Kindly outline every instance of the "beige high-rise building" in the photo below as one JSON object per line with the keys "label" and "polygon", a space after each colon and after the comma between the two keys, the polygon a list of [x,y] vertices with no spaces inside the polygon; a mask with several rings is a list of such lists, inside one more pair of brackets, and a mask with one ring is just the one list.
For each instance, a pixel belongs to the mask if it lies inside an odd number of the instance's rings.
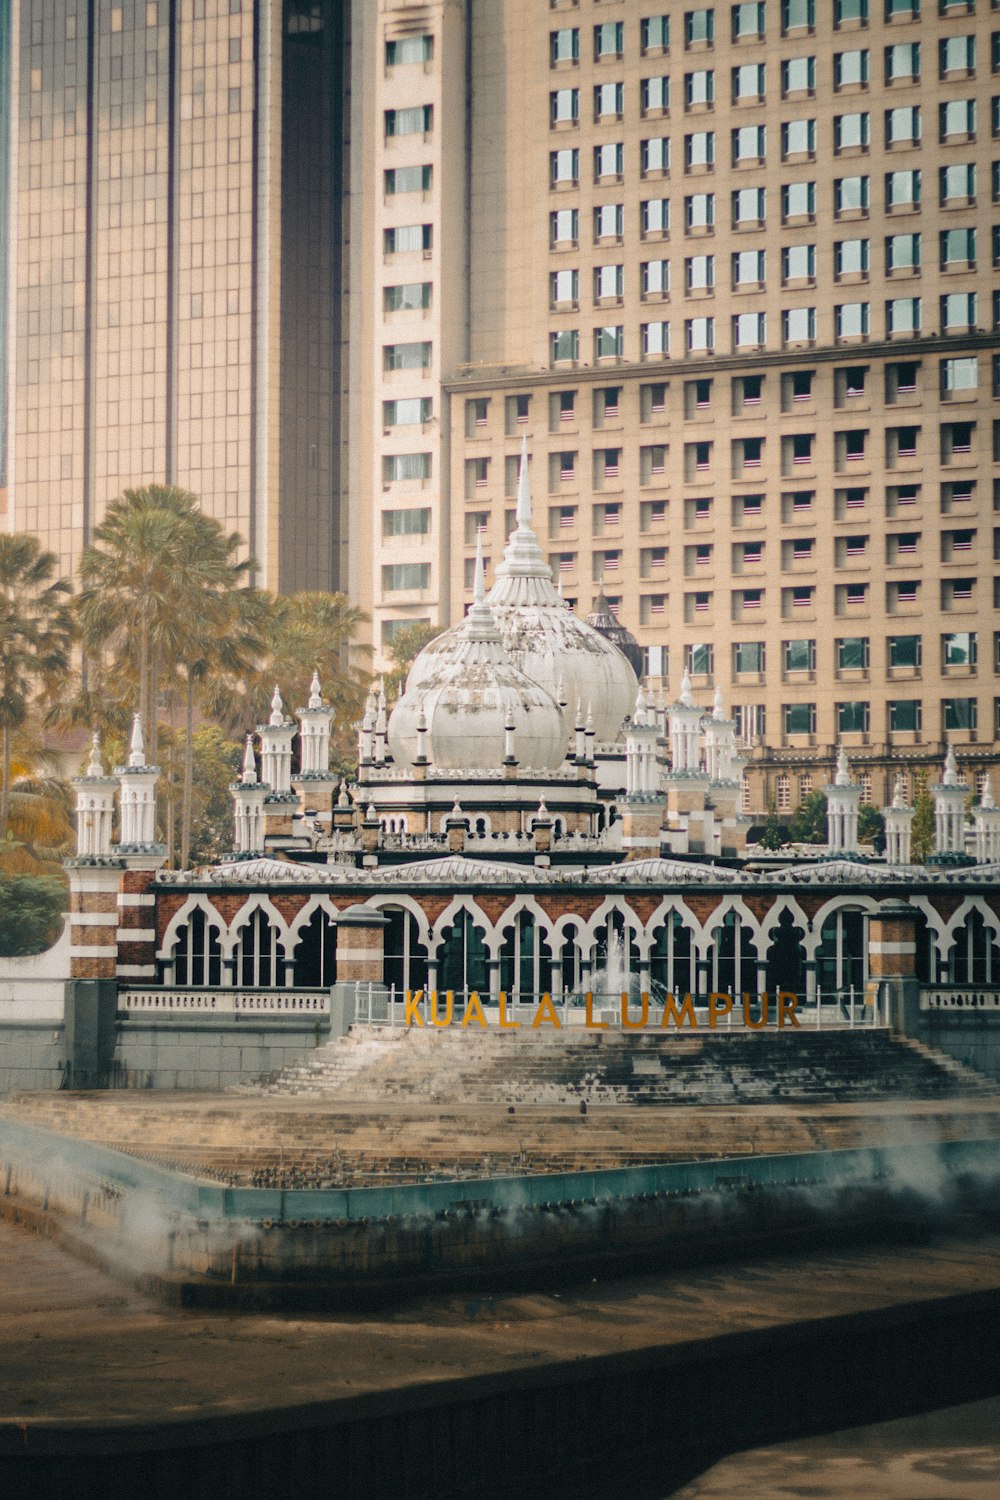
{"label": "beige high-rise building", "polygon": [[126,487],[168,481],[191,489],[227,528],[240,531],[260,565],[259,582],[282,590],[338,586],[342,543],[341,305],[346,11],[337,0],[11,0],[9,150],[11,249],[7,309],[12,360],[7,428],[7,526],[38,533],[70,572],[109,501]]}
{"label": "beige high-rise building", "polygon": [[992,0],[771,0],[682,7],[655,0],[372,0],[353,15],[351,361],[354,589],[373,612],[378,651],[405,622],[454,620],[469,600],[477,532],[495,563],[512,522],[519,444],[527,436],[536,525],[567,597],[584,614],[601,587],[645,650],[648,672],[673,696],[685,666],[706,703],[719,684],[753,753],[747,806],[789,808],[828,779],[836,741],[846,745],[868,801],[888,801],[897,770],[931,769],[951,740],[970,784],[995,757],[1000,698],[1000,299],[1000,7]]}

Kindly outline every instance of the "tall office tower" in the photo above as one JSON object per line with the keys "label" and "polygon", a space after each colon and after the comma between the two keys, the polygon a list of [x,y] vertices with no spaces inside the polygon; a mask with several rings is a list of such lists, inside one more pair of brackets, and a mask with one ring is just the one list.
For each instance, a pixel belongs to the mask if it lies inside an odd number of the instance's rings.
{"label": "tall office tower", "polygon": [[994,757],[999,711],[1000,306],[992,275],[1000,260],[1000,9],[996,0],[777,0],[676,7],[650,0],[473,0],[467,5],[383,0],[354,20],[354,166],[368,185],[372,206],[353,244],[354,398],[367,427],[355,457],[360,494],[371,494],[372,548],[358,550],[358,590],[372,603],[378,648],[406,621],[457,618],[469,597],[476,534],[495,563],[512,522],[519,441],[527,434],[536,523],[567,597],[584,614],[600,587],[645,648],[648,670],[673,692],[685,667],[704,700],[720,684],[754,753],[749,806],[773,797],[783,812],[828,778],[836,740],[848,747],[868,800],[889,801],[899,759],[927,768],[951,739],[970,778]]}
{"label": "tall office tower", "polygon": [[336,587],[341,568],[341,165],[344,157],[345,11],[335,0],[13,0],[11,186],[16,233],[9,298],[15,361],[11,400],[8,526],[39,533],[70,570],[108,502],[127,486],[167,481],[190,488],[226,527],[240,531],[260,565],[260,582],[283,589]]}

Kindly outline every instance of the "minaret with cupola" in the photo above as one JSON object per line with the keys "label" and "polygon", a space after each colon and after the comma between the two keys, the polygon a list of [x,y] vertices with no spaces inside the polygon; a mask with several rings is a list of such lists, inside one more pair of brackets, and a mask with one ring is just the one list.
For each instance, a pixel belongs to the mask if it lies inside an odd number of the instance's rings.
{"label": "minaret with cupola", "polygon": [[965,812],[968,793],[966,786],[959,779],[954,747],[949,745],[947,751],[941,782],[933,784],[929,788],[934,805],[936,854],[965,853]]}
{"label": "minaret with cupola", "polygon": [[852,780],[846,753],[842,745],[838,751],[834,780],[824,787],[827,804],[827,838],[828,848],[831,853],[854,855],[858,853],[858,811],[861,794],[860,785]]}
{"label": "minaret with cupola", "polygon": [[314,820],[323,831],[329,833],[332,827],[332,812],[338,786],[338,778],[330,772],[330,755],[334,709],[323,700],[318,672],[314,672],[307,705],[296,710],[299,727],[300,770],[291,783],[300,797],[305,817]]}
{"label": "minaret with cupola", "polygon": [[234,848],[237,858],[262,854],[265,846],[264,809],[270,788],[258,780],[252,736],[247,735],[240,779],[231,785],[230,790],[234,805]]}
{"label": "minaret with cupola", "polygon": [[910,865],[912,857],[911,851],[912,825],[915,809],[906,802],[901,775],[896,777],[892,803],[882,809],[885,824],[886,856],[887,864]]}
{"label": "minaret with cupola", "polygon": [[260,779],[268,789],[264,805],[264,842],[266,847],[274,840],[278,847],[294,833],[293,821],[300,805],[298,797],[292,788],[292,745],[297,729],[295,721],[286,717],[280,691],[276,685],[271,702],[271,713],[267,724],[256,726],[260,742]]}

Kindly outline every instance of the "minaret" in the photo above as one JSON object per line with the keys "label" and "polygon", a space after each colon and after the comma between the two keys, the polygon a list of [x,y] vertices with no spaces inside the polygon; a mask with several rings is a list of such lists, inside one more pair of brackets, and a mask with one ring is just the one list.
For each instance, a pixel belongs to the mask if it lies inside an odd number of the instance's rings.
{"label": "minaret", "polygon": [[300,746],[300,772],[293,780],[293,787],[300,797],[303,806],[313,813],[322,827],[329,833],[332,825],[332,810],[337,787],[337,778],[330,773],[330,750],[334,712],[332,707],[323,701],[318,672],[314,671],[307,706],[296,711],[299,726]]}
{"label": "minaret", "polygon": [[265,844],[264,827],[264,805],[270,788],[258,782],[252,735],[247,735],[240,780],[230,786],[234,807],[234,849],[237,856],[260,855],[264,850]]}
{"label": "minaret", "polygon": [[892,803],[882,809],[885,822],[886,858],[888,864],[910,864],[912,859],[911,850],[912,823],[915,810],[906,803],[901,775],[896,777]]}
{"label": "minaret", "polygon": [[156,841],[156,791],[160,768],[146,764],[140,716],[134,717],[128,765],[114,769],[120,785],[119,803],[120,841],[112,850],[121,857],[125,870],[121,876],[117,964],[117,976],[128,980],[151,979],[156,975],[155,935],[150,924],[155,898],[150,890],[155,875],[165,862],[166,847]]}
{"label": "minaret", "polygon": [[996,806],[992,790],[990,774],[986,772],[980,802],[974,813],[975,824],[976,860],[982,863],[1000,863],[1000,809]]}
{"label": "minaret", "polygon": [[657,752],[660,739],[660,726],[657,711],[647,700],[640,684],[632,716],[625,723],[626,777],[626,794],[620,807],[622,844],[626,859],[658,857],[660,850],[660,833],[666,801],[660,782],[660,767]]}
{"label": "minaret", "polygon": [[685,669],[681,682],[678,698],[667,710],[671,753],[671,771],[674,776],[700,775],[699,743],[702,714],[693,701],[690,674]]}
{"label": "minaret", "polygon": [[146,764],[140,715],[134,714],[128,765],[114,768],[120,787],[120,840],[115,852],[129,858],[151,854],[162,865],[165,847],[156,843],[156,790],[160,769]]}
{"label": "minaret", "polygon": [[261,749],[260,760],[260,779],[268,790],[264,806],[264,843],[291,837],[295,833],[293,819],[301,804],[291,785],[292,745],[297,727],[294,720],[286,718],[280,691],[276,685],[271,702],[271,713],[267,724],[257,726]]}
{"label": "minaret", "polygon": [[845,750],[842,745],[838,750],[837,762],[834,781],[823,788],[827,801],[827,841],[830,853],[849,854],[858,854],[858,810],[861,793],[860,785],[852,780]]}
{"label": "minaret", "polygon": [[929,789],[934,800],[936,853],[965,853],[965,808],[968,788],[959,780],[954,749],[949,743],[941,782],[931,785]]}
{"label": "minaret", "polygon": [[[738,755],[735,721],[726,716],[721,685],[715,689],[712,714],[704,720],[705,767],[709,780],[708,794],[712,812],[711,834],[715,846],[714,852],[728,855],[742,853],[746,843],[746,827],[741,818],[744,763]],[[706,817],[706,840],[709,831]]]}
{"label": "minaret", "polygon": [[[125,862],[111,843],[115,793],[119,783],[117,777],[105,774],[101,760],[99,736],[94,732],[86,774],[72,779],[76,792],[77,841],[75,856],[64,861],[69,882],[70,978],[66,988],[66,1015],[73,1013],[75,1038],[78,1018],[96,1004],[105,1004],[110,1018],[113,1039],[118,953],[118,929],[123,916],[118,906]],[[75,1042],[67,1045],[73,1085],[91,1086],[111,1058],[98,1056],[96,1047],[88,1057]]]}
{"label": "minaret", "polygon": [[76,805],[77,838],[76,859],[108,859],[112,853],[111,842],[115,792],[118,786],[118,780],[104,771],[101,756],[99,734],[95,731],[92,737],[90,757],[85,775],[72,778],[72,785],[77,788]]}

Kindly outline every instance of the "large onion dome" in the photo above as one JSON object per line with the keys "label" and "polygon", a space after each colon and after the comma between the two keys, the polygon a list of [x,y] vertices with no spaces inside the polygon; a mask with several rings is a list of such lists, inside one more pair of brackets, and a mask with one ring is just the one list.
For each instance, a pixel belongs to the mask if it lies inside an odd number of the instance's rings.
{"label": "large onion dome", "polygon": [[412,766],[421,752],[439,769],[498,769],[509,751],[522,766],[540,770],[558,768],[565,756],[567,730],[555,698],[517,668],[505,649],[486,599],[481,550],[477,554],[473,605],[464,621],[430,644],[414,663],[405,692],[394,708],[388,723],[389,747],[395,764]]}

